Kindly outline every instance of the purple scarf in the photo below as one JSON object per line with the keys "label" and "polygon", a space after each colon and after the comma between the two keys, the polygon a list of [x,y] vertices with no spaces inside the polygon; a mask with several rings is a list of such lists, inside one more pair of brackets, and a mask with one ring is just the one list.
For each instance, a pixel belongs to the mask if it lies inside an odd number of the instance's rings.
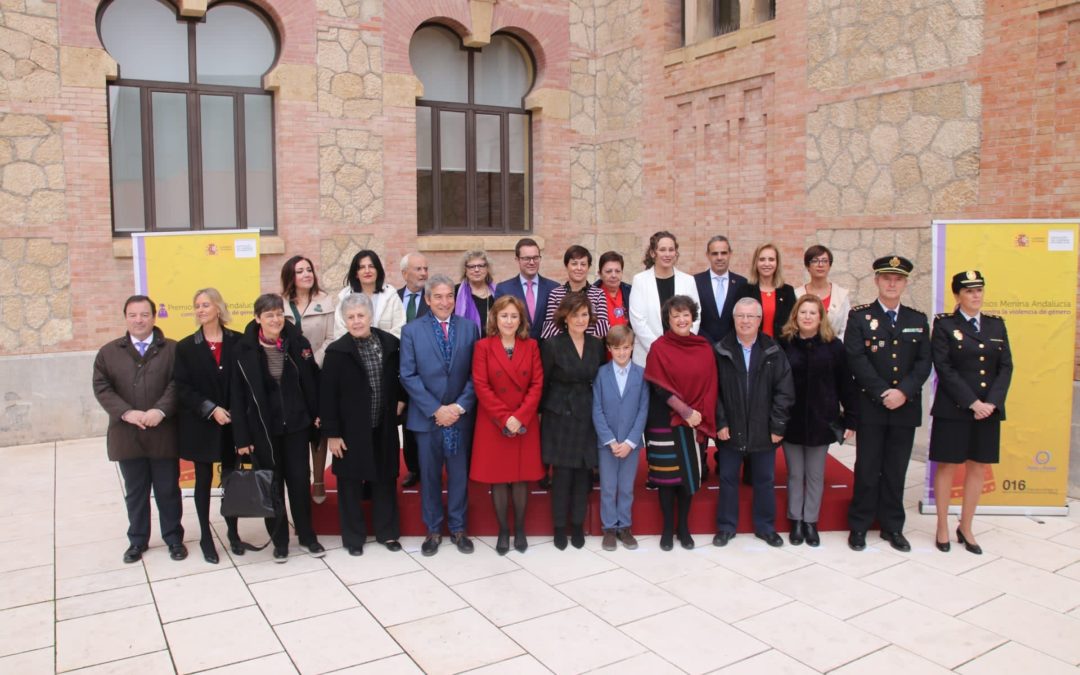
{"label": "purple scarf", "polygon": [[[487,318],[486,315],[482,321],[475,303],[472,296],[470,285],[467,280],[460,283],[455,302],[455,314],[471,321],[478,327],[483,335]],[[495,288],[494,284],[487,284],[492,296],[495,292]]]}

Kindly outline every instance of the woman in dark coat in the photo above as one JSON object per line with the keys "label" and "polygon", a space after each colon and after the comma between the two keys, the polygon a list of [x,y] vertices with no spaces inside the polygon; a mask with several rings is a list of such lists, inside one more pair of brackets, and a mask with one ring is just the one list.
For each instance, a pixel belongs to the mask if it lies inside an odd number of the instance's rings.
{"label": "woman in dark coat", "polygon": [[856,387],[847,365],[846,351],[842,342],[834,333],[823,303],[815,294],[804,294],[797,300],[779,342],[788,358],[793,378],[795,397],[783,442],[783,446],[788,472],[788,518],[790,522],[789,542],[797,546],[804,541],[814,548],[820,544],[817,524],[823,493],[826,456],[829,444],[852,437],[856,426]]}
{"label": "woman in dark coat", "polygon": [[[227,306],[219,292],[212,287],[196,291],[193,302],[194,310],[199,329],[178,343],[173,373],[178,400],[178,442],[180,458],[194,463],[195,471],[194,501],[201,529],[200,547],[205,560],[213,565],[219,562],[209,518],[210,494],[214,463],[221,462],[222,478],[234,469],[236,457],[232,434],[229,390],[235,346],[241,335],[225,327],[231,319]],[[230,550],[236,555],[243,555],[246,549],[239,537],[236,517],[226,517]]]}
{"label": "woman in dark coat", "polygon": [[343,545],[352,556],[362,555],[366,532],[362,502],[364,481],[371,485],[373,520],[376,540],[391,551],[401,551],[396,484],[399,468],[398,458],[399,446],[396,421],[400,406],[399,364],[400,360],[399,340],[390,333],[371,327],[374,310],[370,299],[365,293],[347,295],[340,304],[339,309],[348,332],[327,348],[320,381],[320,406],[321,430],[332,458],[332,470],[337,478],[339,514]]}
{"label": "woman in dark coat", "polygon": [[[254,454],[260,468],[274,468],[274,489],[280,504],[284,505],[284,492],[288,488],[291,511],[299,542],[315,557],[325,556],[325,549],[318,541],[312,526],[309,481],[309,452],[310,426],[319,426],[317,368],[310,344],[295,326],[286,322],[281,295],[263,294],[255,301],[255,319],[249,323],[237,345],[230,393],[234,443],[240,456]],[[273,541],[274,562],[287,562],[289,536],[288,521],[283,510],[278,517],[266,519],[266,527]]]}
{"label": "woman in dark coat", "polygon": [[555,546],[561,550],[566,549],[568,519],[571,530],[571,542],[577,549],[585,545],[583,528],[588,492],[592,484],[592,471],[598,464],[596,432],[592,422],[592,384],[598,370],[605,362],[605,350],[601,340],[585,333],[595,320],[592,305],[584,293],[568,293],[559,306],[554,319],[560,331],[558,335],[541,343],[541,353],[544,375],[544,389],[541,406],[541,452],[544,463],[552,466],[552,506]]}

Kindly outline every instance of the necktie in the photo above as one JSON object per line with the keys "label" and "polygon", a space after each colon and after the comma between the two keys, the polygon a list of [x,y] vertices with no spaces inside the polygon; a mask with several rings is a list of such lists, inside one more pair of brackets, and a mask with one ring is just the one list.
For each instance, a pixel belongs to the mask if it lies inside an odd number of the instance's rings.
{"label": "necktie", "polygon": [[440,321],[440,325],[442,329],[444,335],[444,339],[449,341],[448,330],[448,322],[444,321]]}
{"label": "necktie", "polygon": [[892,326],[895,327],[896,324],[897,312],[896,310],[887,310],[886,313],[889,319]]}
{"label": "necktie", "polygon": [[412,321],[415,319],[417,311],[417,304],[418,294],[415,293],[410,294],[408,305],[406,311],[406,315],[407,323]]}
{"label": "necktie", "polygon": [[144,356],[149,343],[142,341],[136,341],[136,347],[139,352],[140,356]]}
{"label": "necktie", "polygon": [[968,320],[971,325],[977,334],[978,332],[979,334],[979,327],[977,319],[974,317],[972,317]]}
{"label": "necktie", "polygon": [[723,314],[724,305],[726,298],[726,285],[727,277],[716,277],[715,301],[718,314]]}
{"label": "necktie", "polygon": [[535,296],[533,288],[535,281],[530,280],[526,282],[526,289],[525,298],[529,315],[531,320],[535,320]]}

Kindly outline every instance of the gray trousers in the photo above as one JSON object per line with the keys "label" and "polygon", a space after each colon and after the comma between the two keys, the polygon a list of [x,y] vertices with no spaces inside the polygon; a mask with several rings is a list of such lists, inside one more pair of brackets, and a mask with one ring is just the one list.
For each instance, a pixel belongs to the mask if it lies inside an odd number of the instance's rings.
{"label": "gray trousers", "polygon": [[788,519],[816,523],[818,519],[823,495],[825,467],[828,445],[809,446],[790,443],[785,441],[783,447],[788,473],[787,485],[788,489]]}

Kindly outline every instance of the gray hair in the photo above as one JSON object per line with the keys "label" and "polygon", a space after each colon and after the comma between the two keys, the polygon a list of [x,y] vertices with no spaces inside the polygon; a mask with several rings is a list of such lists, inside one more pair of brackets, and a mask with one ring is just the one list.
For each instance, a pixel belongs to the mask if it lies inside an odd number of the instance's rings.
{"label": "gray hair", "polygon": [[728,244],[729,252],[733,249],[729,239],[724,235],[714,235],[707,241],[706,252],[710,248],[712,243],[721,242]]}
{"label": "gray hair", "polygon": [[455,284],[447,275],[439,273],[431,276],[428,279],[425,286],[425,298],[429,299],[434,288],[445,285],[453,291]]}
{"label": "gray hair", "polygon": [[407,268],[408,268],[410,256],[413,254],[407,252],[400,260],[399,266],[399,270],[403,275]]}
{"label": "gray hair", "polygon": [[751,297],[743,297],[736,302],[733,308],[733,316],[739,310],[740,306],[750,306],[754,308],[758,318],[761,318],[763,312],[762,307],[758,300]]}
{"label": "gray hair", "polygon": [[351,293],[340,302],[338,310],[343,320],[346,316],[348,311],[357,307],[363,307],[367,312],[369,317],[374,317],[374,309],[372,301],[370,297],[363,293]]}

